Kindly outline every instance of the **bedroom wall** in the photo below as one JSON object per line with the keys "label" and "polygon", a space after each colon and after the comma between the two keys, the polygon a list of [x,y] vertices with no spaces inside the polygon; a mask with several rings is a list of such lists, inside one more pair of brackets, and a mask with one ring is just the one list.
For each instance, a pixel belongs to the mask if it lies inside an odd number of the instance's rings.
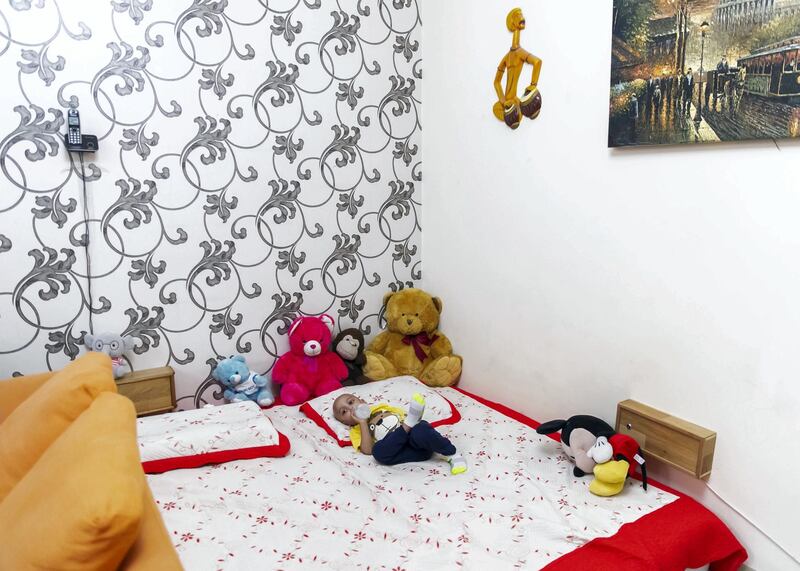
{"label": "bedroom wall", "polygon": [[[634,398],[718,431],[717,455],[710,486],[796,557],[800,557],[800,536],[795,532],[800,493],[794,478],[800,467],[793,440],[800,430],[800,304],[799,145],[785,141],[702,147],[611,151],[606,147],[612,3],[585,0],[565,2],[439,0],[425,4],[426,85],[424,98],[426,183],[424,287],[445,299],[444,329],[465,359],[463,386],[543,420],[588,412],[613,420],[617,401]],[[545,103],[541,117],[512,132],[492,116],[494,72],[511,39],[504,25],[506,13],[517,4],[526,10],[528,27],[522,45],[545,60],[540,85]],[[690,491],[721,515],[751,551],[751,567],[766,570],[798,567],[755,528],[716,499],[704,484],[659,471],[665,478]]]}
{"label": "bedroom wall", "polygon": [[[217,357],[244,352],[252,368],[265,373],[287,346],[284,329],[298,313],[331,313],[343,328],[355,323],[367,332],[376,330],[383,293],[420,280],[421,90],[421,22],[416,1],[393,3],[372,0],[13,0],[0,7],[0,197],[0,377],[58,367],[79,354],[92,306],[95,332],[121,332],[133,336],[137,347],[129,356],[135,369],[169,364],[176,369],[179,405],[189,407],[214,398],[210,372]],[[86,274],[81,167],[65,150],[62,137],[66,109],[79,108],[85,133],[99,135],[101,150],[86,161],[92,290],[90,299]]]}

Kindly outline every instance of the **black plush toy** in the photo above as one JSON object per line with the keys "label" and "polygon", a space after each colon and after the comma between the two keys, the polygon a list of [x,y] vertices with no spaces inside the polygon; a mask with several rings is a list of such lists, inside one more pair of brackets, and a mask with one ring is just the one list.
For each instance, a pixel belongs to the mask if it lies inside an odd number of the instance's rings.
{"label": "black plush toy", "polygon": [[342,383],[343,386],[361,385],[373,381],[363,374],[363,367],[366,363],[364,337],[360,330],[355,328],[342,330],[335,338],[333,342],[333,349],[341,358],[345,363],[348,370],[348,377]]}
{"label": "black plush toy", "polygon": [[575,466],[573,472],[577,478],[592,473],[595,465],[610,460],[612,449],[607,440],[615,434],[614,429],[604,421],[596,417],[587,415],[577,415],[565,420],[556,420],[544,423],[536,429],[538,434],[547,435],[561,431],[560,441],[563,449]]}

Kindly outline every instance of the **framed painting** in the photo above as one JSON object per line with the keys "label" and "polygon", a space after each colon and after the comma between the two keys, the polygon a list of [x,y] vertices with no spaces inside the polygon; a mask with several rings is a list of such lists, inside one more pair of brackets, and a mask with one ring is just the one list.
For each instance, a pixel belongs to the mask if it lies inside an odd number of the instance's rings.
{"label": "framed painting", "polygon": [[755,139],[794,138],[800,136],[800,0],[614,0],[609,121],[609,147],[649,145],[706,143]]}

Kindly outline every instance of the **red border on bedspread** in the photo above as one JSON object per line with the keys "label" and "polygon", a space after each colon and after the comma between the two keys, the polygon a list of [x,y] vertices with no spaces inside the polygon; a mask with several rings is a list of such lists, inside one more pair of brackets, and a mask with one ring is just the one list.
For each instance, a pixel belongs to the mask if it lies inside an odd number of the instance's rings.
{"label": "red border on bedspread", "polygon": [[[671,570],[682,571],[691,568],[698,568],[710,563],[711,571],[735,571],[745,562],[748,556],[746,551],[728,528],[713,513],[691,498],[648,478],[648,484],[678,496],[677,500],[631,523],[625,524],[611,537],[596,539],[544,567],[548,571],[573,571],[577,569],[590,569],[594,571],[618,571],[622,569],[633,571]],[[540,423],[510,408],[454,387],[459,392],[523,424],[535,429]]]}
{"label": "red border on bedspread", "polygon": [[223,463],[233,461],[259,458],[264,457],[283,457],[287,455],[290,449],[290,442],[284,434],[278,432],[279,441],[276,445],[224,450],[214,452],[174,457],[142,462],[143,471],[148,474],[155,474],[175,470],[196,468],[206,465]]}

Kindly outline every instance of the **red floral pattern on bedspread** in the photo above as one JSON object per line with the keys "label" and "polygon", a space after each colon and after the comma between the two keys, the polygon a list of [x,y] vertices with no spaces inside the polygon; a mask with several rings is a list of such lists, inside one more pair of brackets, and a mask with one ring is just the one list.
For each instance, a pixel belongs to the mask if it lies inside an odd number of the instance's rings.
{"label": "red floral pattern on bedspread", "polygon": [[538,569],[598,537],[612,536],[621,526],[676,500],[673,494],[653,488],[644,493],[638,480],[629,481],[624,492],[616,498],[599,498],[588,493],[589,478],[575,479],[558,443],[454,390],[444,388],[443,395],[461,411],[462,422],[439,428],[465,455],[470,465],[468,473],[451,477],[447,464],[438,460],[390,467],[378,466],[372,458],[341,447],[296,408],[280,407],[266,411],[277,429],[292,441],[291,455],[278,459],[255,459],[169,473],[148,478],[184,566],[188,569],[303,569],[314,568],[379,570],[406,569]]}

